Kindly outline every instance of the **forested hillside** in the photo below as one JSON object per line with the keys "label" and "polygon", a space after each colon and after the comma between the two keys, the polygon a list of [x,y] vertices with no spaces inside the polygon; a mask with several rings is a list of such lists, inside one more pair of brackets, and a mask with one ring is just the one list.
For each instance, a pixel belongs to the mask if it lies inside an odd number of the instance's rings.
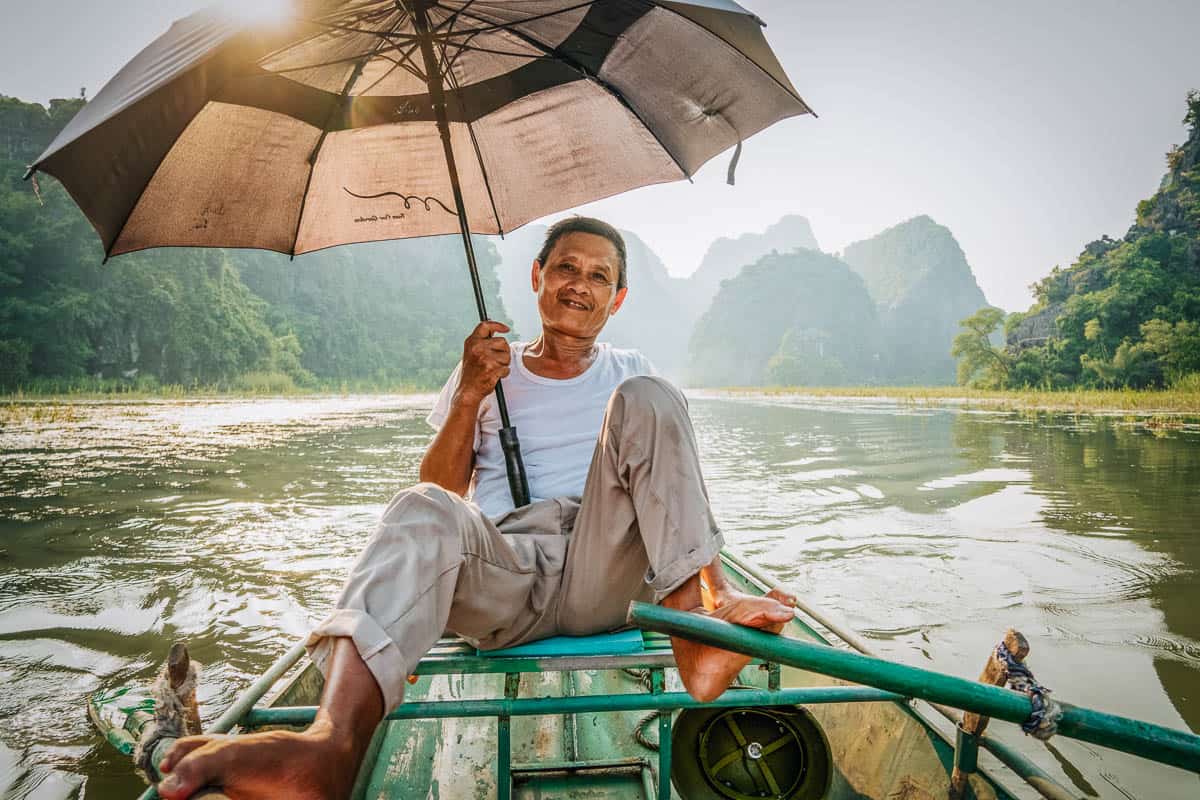
{"label": "forested hillside", "polygon": [[796,249],[820,250],[808,219],[797,215],[786,215],[768,226],[762,233],[750,232],[734,238],[719,237],[710,244],[698,268],[688,279],[688,298],[694,315],[698,316],[707,310],[723,281],[734,277],[746,266],[773,252],[786,253]]}
{"label": "forested hillside", "polygon": [[877,309],[883,335],[882,378],[887,383],[910,385],[933,385],[954,383],[955,365],[950,350],[961,320],[987,303],[961,248],[949,230],[926,216],[920,216],[890,228],[869,239],[848,245],[841,258],[863,278]]}
{"label": "forested hillside", "polygon": [[[436,387],[447,375],[476,319],[460,240],[450,237],[344,246],[295,258],[269,252],[172,248],[120,256],[103,265],[100,241],[60,185],[43,175],[38,199],[31,184],[19,180],[26,166],[80,106],[81,101],[52,101],[50,109],[0,96],[0,390],[34,385],[71,387],[99,377],[112,384],[151,388],[159,383],[284,388],[289,384]],[[497,256],[489,241],[476,242],[490,312],[494,318],[505,318],[495,275]]]}
{"label": "forested hillside", "polygon": [[871,383],[878,379],[879,330],[875,307],[862,279],[839,259],[810,249],[766,256],[723,283],[707,312],[698,321],[690,343],[689,382],[703,386],[762,385],[826,386]]}
{"label": "forested hillside", "polygon": [[1063,387],[1067,386],[1148,387],[1185,383],[1200,386],[1200,311],[1200,92],[1189,93],[1185,119],[1189,134],[1185,142],[1167,153],[1167,171],[1156,194],[1137,205],[1136,221],[1121,240],[1104,237],[1087,245],[1070,268],[1056,268],[1034,287],[1037,302],[1027,311],[1004,319],[1007,347],[990,347],[982,339],[1002,322],[1003,315],[982,313],[964,322],[964,333],[956,340],[961,382],[990,387]]}

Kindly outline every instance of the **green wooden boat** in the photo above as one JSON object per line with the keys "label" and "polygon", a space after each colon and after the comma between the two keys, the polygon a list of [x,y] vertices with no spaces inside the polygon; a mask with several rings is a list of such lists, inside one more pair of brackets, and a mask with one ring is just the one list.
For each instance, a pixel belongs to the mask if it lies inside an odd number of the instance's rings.
{"label": "green wooden boat", "polygon": [[[954,711],[915,700],[941,702],[999,719],[1022,723],[1030,714],[1030,698],[1017,692],[872,658],[864,641],[816,609],[805,607],[778,637],[691,614],[633,603],[631,618],[641,629],[620,634],[541,643],[483,655],[458,638],[443,638],[421,663],[404,702],[379,726],[352,793],[354,800],[517,798],[532,800],[630,798],[840,800],[922,800],[960,797],[1009,800],[1035,793],[1053,800],[1077,797],[1014,750],[987,736],[949,727]],[[304,725],[313,718],[323,679],[297,644],[208,729],[216,733]],[[1126,751],[1200,772],[1200,737],[1064,704],[1058,733]],[[696,703],[681,689],[667,634],[686,636],[754,656],[733,687],[711,704]],[[747,561],[727,552],[722,554],[730,579],[745,592],[765,593],[769,580]],[[1001,766],[991,772],[977,763],[980,747],[998,757]],[[126,736],[107,730],[109,741],[126,743]],[[155,763],[171,742],[165,741],[155,751]]]}

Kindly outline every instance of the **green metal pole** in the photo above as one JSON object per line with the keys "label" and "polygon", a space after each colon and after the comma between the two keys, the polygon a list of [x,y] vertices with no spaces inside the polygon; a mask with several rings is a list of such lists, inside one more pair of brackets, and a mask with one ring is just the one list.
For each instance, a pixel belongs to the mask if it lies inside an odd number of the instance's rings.
{"label": "green metal pole", "polygon": [[[666,692],[659,694],[586,695],[567,697],[434,701],[403,703],[386,716],[386,720],[545,715],[554,714],[662,710],[667,709],[872,702],[902,702],[905,698],[898,694],[868,687],[854,686],[830,686],[787,689],[776,691],[731,689],[713,701],[703,704],[684,692]],[[317,710],[316,706],[259,708],[251,710],[240,724],[247,728],[308,725],[313,721]]]}
{"label": "green metal pole", "polygon": [[[511,719],[510,715],[505,714],[498,717],[498,735],[497,739],[498,751],[497,771],[498,781],[497,788],[498,800],[509,800],[512,792],[511,749]],[[511,700],[517,698],[519,689],[520,673],[506,673],[504,680],[504,687],[505,698]]]}
{"label": "green metal pole", "polygon": [[[657,798],[661,800],[671,800],[672,743],[671,738],[671,727],[672,709],[664,709],[659,713],[658,722],[659,766]],[[665,688],[665,676],[663,668],[655,668],[650,671],[652,694],[663,695]]]}
{"label": "green metal pole", "polygon": [[1023,754],[1007,744],[985,733],[980,739],[980,745],[1048,800],[1083,800],[1079,795],[1068,790],[1060,784],[1048,773]]}
{"label": "green metal pole", "polygon": [[[931,671],[763,632],[693,613],[683,612],[635,601],[630,606],[628,620],[644,629],[680,636],[724,649],[887,690],[911,697],[944,704],[1019,724],[1027,720],[1032,710],[1028,696],[1009,690]],[[1156,761],[1200,773],[1200,736],[1060,702],[1063,713],[1057,727],[1060,735],[1126,752]]]}

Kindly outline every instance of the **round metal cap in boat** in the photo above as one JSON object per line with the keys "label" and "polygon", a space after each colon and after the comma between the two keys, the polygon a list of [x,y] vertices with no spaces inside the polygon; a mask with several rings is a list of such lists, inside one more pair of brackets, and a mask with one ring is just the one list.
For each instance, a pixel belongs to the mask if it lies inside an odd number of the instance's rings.
{"label": "round metal cap in boat", "polygon": [[830,783],[832,762],[828,741],[813,717],[802,707],[763,707],[691,709],[682,711],[675,724],[672,738],[673,758],[672,780],[678,793],[686,800],[758,800],[764,798],[779,800],[818,800],[826,795]]}

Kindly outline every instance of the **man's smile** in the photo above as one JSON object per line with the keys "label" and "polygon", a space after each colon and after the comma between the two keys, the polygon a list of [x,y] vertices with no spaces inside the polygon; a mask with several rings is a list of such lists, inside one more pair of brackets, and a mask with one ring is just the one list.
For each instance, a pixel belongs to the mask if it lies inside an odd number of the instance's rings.
{"label": "man's smile", "polygon": [[591,307],[579,301],[564,297],[560,299],[560,303],[572,309],[586,311],[590,311]]}

